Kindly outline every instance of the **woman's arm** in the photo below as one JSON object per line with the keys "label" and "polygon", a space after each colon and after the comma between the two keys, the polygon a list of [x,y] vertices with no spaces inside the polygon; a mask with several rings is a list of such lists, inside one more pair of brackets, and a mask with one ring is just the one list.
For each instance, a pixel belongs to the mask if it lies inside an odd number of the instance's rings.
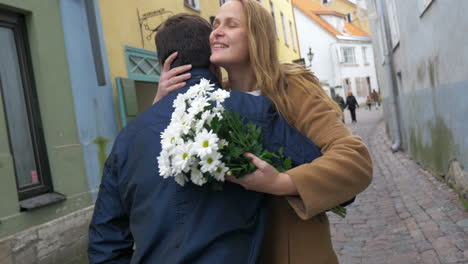
{"label": "woman's arm", "polygon": [[292,180],[297,188],[299,195],[285,197],[301,219],[307,219],[349,200],[362,191],[370,184],[372,177],[372,161],[367,148],[361,138],[352,135],[342,122],[338,114],[321,97],[308,95],[301,89],[292,87],[289,94],[296,103],[291,106],[296,118],[293,126],[310,139],[321,149],[323,156],[316,159],[311,163],[302,165],[285,172]]}
{"label": "woman's arm", "polygon": [[184,65],[171,69],[171,65],[177,56],[177,52],[172,53],[165,61],[161,72],[160,79],[157,92],[153,101],[153,105],[163,98],[168,94],[173,91],[181,88],[186,85],[185,81],[191,78],[191,73],[181,74],[191,69],[193,67],[190,65]]}

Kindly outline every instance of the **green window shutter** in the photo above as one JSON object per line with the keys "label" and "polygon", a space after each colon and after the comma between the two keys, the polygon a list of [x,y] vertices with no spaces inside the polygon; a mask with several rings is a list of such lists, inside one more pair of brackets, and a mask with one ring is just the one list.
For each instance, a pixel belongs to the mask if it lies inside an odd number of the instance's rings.
{"label": "green window shutter", "polygon": [[151,51],[128,46],[125,46],[125,55],[127,67],[128,78],[138,81],[153,82],[159,82],[160,72],[160,68],[158,58],[156,52]]}
{"label": "green window shutter", "polygon": [[118,100],[120,112],[120,116],[121,122],[123,127],[133,118],[138,114],[138,105],[136,91],[135,81],[130,79],[122,78],[116,78],[116,83],[118,95]]}

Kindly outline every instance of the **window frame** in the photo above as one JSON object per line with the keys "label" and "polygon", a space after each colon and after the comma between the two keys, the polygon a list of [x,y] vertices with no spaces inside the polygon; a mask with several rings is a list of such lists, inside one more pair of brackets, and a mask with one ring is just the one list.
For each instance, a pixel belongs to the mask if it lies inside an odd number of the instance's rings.
{"label": "window frame", "polygon": [[295,51],[297,50],[297,46],[296,44],[294,31],[292,21],[291,23],[291,19],[289,22],[289,26],[291,35],[291,40],[294,52]]}
{"label": "window frame", "polygon": [[369,61],[367,55],[367,48],[366,46],[362,46],[361,49],[363,61],[364,66],[365,65],[369,65]]}
{"label": "window frame", "polygon": [[279,36],[277,28],[276,18],[274,10],[274,5],[272,1],[273,0],[270,0],[270,10],[271,8],[270,12],[273,18],[275,29],[275,33],[278,40],[279,38]]}
{"label": "window frame", "polygon": [[[53,192],[53,188],[47,150],[43,131],[38,99],[36,91],[28,38],[25,19],[23,15],[4,10],[0,10],[0,27],[8,28],[13,31],[18,58],[18,66],[20,72],[28,121],[30,128],[30,133],[39,182],[34,184],[34,183],[27,186],[19,187],[18,178],[16,174],[16,168],[14,165],[15,176],[15,180],[17,187],[18,197],[20,201],[41,195],[47,193]],[[8,128],[8,122],[6,122],[8,138],[11,148],[10,132]],[[4,103],[5,120],[8,121],[8,112]],[[3,86],[0,75],[0,91],[3,95]],[[15,158],[12,152],[13,163]],[[7,99],[2,96],[3,101]]]}
{"label": "window frame", "polygon": [[287,33],[287,29],[285,23],[284,15],[281,11],[280,14],[280,16],[282,25],[283,35],[286,47],[287,46],[289,46],[289,43]]}
{"label": "window frame", "polygon": [[[357,64],[356,55],[355,47],[341,47],[341,51],[343,62],[341,63],[348,65],[355,65]],[[345,59],[349,57],[350,56],[346,56],[345,51],[347,49],[348,49],[352,50],[352,56],[353,60],[354,61],[350,62]]]}
{"label": "window frame", "polygon": [[[184,0],[184,6],[188,8],[192,9],[196,11],[200,11],[200,4],[199,0]],[[194,5],[190,4],[189,1],[193,1],[194,3]]]}

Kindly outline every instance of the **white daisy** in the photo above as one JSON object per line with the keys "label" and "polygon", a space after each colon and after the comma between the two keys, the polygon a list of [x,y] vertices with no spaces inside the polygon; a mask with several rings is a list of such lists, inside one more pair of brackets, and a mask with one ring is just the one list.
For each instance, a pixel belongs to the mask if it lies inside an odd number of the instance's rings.
{"label": "white daisy", "polygon": [[174,124],[171,123],[161,134],[161,139],[162,149],[163,149],[168,151],[175,147],[176,144],[181,142],[182,138],[180,137],[181,135],[181,131],[178,125]]}
{"label": "white daisy", "polygon": [[175,182],[182,186],[184,186],[186,181],[187,182],[190,180],[182,173],[177,174],[174,178],[175,178]]}
{"label": "white daisy", "polygon": [[192,167],[191,170],[191,178],[190,178],[193,183],[197,185],[202,186],[205,182],[206,184],[206,179],[204,179],[202,172],[195,167]]}
{"label": "white daisy", "polygon": [[156,159],[158,160],[159,174],[164,178],[168,178],[170,175],[171,177],[171,166],[170,155],[168,151],[162,150],[159,157]]}
{"label": "white daisy", "polygon": [[218,102],[216,103],[221,103],[225,101],[226,98],[230,97],[230,93],[228,91],[221,89],[216,89],[215,91],[211,93],[211,100]]}
{"label": "white daisy", "polygon": [[200,161],[201,168],[200,169],[203,173],[207,172],[212,173],[215,171],[220,163],[221,155],[219,152],[215,151],[210,154],[204,156]]}
{"label": "white daisy", "polygon": [[197,155],[201,158],[218,150],[218,143],[219,139],[217,135],[205,129],[202,130],[195,135],[194,149]]}
{"label": "white daisy", "polygon": [[229,168],[225,166],[225,164],[221,162],[222,163],[219,163],[216,169],[212,174],[216,180],[220,181],[224,181],[225,180],[225,176],[226,174],[229,170]]}
{"label": "white daisy", "polygon": [[184,144],[177,145],[174,149],[173,157],[172,162],[173,174],[177,174],[183,172],[188,172],[193,161],[192,152],[192,150],[193,142],[189,141]]}

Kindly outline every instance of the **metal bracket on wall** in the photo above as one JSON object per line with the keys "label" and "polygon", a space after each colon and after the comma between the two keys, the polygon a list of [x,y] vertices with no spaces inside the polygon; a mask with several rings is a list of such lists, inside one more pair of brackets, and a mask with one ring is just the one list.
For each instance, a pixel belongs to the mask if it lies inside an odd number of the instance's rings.
{"label": "metal bracket on wall", "polygon": [[[171,11],[168,11],[163,8],[157,10],[144,13],[140,16],[140,12],[138,8],[137,9],[137,13],[140,30],[142,46],[144,49],[144,39],[149,40],[151,40],[154,33],[155,34],[156,33],[159,27],[164,21],[165,20],[164,15],[168,15],[168,17],[169,17],[175,14]],[[149,17],[150,18],[157,17],[159,16],[160,17],[160,21],[158,25],[156,26],[150,26],[148,22]],[[144,30],[149,31],[151,32],[145,37],[144,34]]]}

